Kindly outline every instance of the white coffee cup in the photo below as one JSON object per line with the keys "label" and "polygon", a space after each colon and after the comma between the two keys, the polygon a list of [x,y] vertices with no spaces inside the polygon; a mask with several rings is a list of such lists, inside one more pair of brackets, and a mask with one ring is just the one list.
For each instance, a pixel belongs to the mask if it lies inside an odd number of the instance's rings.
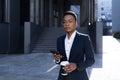
{"label": "white coffee cup", "polygon": [[[65,66],[70,63],[67,61],[63,61],[59,64],[63,67]],[[65,73],[67,72],[63,70],[61,74],[61,75],[65,76],[69,74],[67,73]]]}

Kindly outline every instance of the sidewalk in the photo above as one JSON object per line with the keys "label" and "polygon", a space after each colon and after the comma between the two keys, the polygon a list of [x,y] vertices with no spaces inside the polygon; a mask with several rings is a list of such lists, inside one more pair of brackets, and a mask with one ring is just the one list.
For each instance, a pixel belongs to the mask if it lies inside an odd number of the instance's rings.
{"label": "sidewalk", "polygon": [[[91,73],[90,80],[120,80],[120,40],[118,40],[114,38],[111,36],[103,36],[103,52],[102,56],[103,54],[102,58],[101,62],[102,60],[102,67],[100,68],[93,68]],[[96,62],[95,64],[100,64]]]}
{"label": "sidewalk", "polygon": [[[30,54],[12,55],[0,55],[0,80],[57,80],[58,73],[59,67],[53,61],[53,59],[51,53],[32,53],[34,54]],[[115,39],[111,36],[104,36],[103,39],[103,54],[95,54],[95,58],[96,60],[95,64],[91,67],[87,69],[90,79],[91,80],[120,80],[120,39],[119,41]]]}

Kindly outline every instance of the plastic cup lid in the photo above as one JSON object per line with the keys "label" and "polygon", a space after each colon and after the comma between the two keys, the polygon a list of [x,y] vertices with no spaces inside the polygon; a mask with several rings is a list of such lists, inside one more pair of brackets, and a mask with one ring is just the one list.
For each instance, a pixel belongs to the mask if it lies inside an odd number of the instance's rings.
{"label": "plastic cup lid", "polygon": [[62,66],[65,66],[70,63],[67,61],[63,61],[59,64]]}

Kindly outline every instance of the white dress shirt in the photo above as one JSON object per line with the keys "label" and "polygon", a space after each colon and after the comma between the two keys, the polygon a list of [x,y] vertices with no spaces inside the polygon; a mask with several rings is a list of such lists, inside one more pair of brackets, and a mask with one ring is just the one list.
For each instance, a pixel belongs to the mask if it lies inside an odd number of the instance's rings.
{"label": "white dress shirt", "polygon": [[67,60],[69,60],[71,48],[75,37],[77,31],[74,31],[69,39],[68,40],[68,36],[66,34],[65,43],[64,41],[65,47],[65,49]]}

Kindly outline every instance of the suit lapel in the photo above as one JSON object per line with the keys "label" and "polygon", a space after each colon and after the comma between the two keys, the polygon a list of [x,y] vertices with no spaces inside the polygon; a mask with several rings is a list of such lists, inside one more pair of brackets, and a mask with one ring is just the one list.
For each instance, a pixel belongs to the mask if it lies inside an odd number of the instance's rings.
{"label": "suit lapel", "polygon": [[62,47],[63,53],[62,54],[66,59],[67,60],[65,49],[65,43],[64,43],[66,35],[65,35],[62,40]]}
{"label": "suit lapel", "polygon": [[73,43],[71,48],[70,53],[69,61],[71,61],[73,54],[74,56],[74,51],[76,47],[77,43],[78,38],[77,40],[78,36],[78,34],[76,33]]}

